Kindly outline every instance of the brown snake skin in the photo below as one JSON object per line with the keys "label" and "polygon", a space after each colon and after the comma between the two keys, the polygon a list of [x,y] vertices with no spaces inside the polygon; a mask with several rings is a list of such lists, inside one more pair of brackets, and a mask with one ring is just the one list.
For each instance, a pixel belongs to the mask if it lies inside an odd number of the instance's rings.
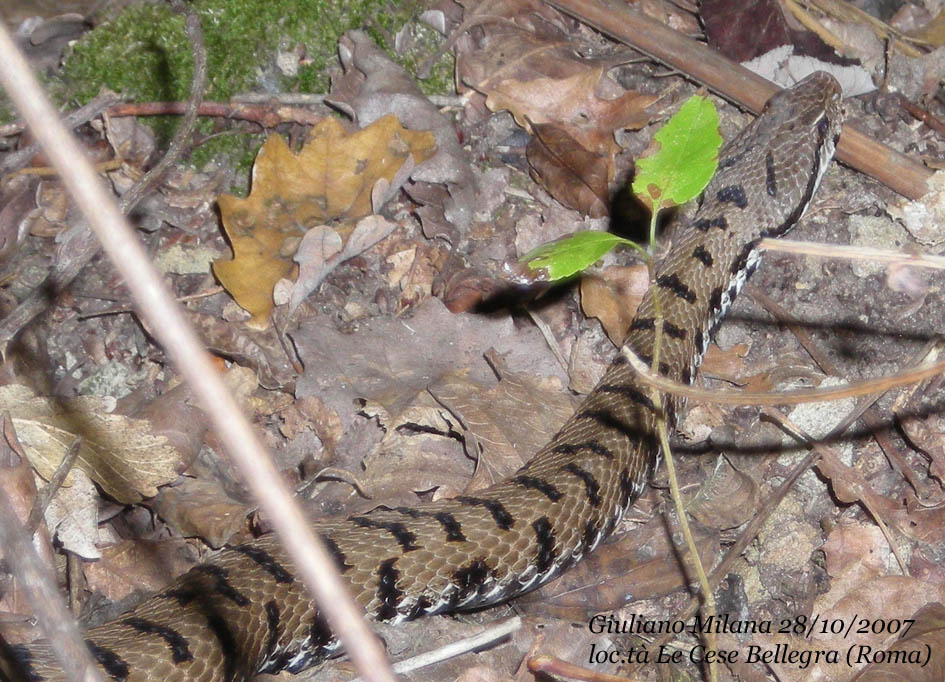
{"label": "brown snake skin", "polygon": [[[555,437],[527,465],[505,481],[476,494],[411,508],[381,509],[345,520],[317,524],[354,596],[373,620],[390,622],[500,602],[534,588],[572,565],[609,535],[643,488],[659,452],[654,434],[655,410],[661,409],[637,383],[627,364],[619,356],[598,385]],[[762,115],[721,150],[719,171],[707,188],[701,209],[658,267],[656,282],[664,316],[660,373],[688,383],[700,362],[711,332],[757,264],[759,238],[783,234],[801,217],[832,157],[842,121],[839,86],[830,75],[816,72],[794,87],[773,96]],[[267,537],[227,550],[117,620],[88,631],[86,639],[107,680],[213,682],[245,680],[257,672],[300,671],[337,652],[339,647],[275,539]],[[15,647],[23,672],[14,679],[63,680],[46,644]],[[654,337],[653,290],[641,304],[625,342],[649,364]]]}

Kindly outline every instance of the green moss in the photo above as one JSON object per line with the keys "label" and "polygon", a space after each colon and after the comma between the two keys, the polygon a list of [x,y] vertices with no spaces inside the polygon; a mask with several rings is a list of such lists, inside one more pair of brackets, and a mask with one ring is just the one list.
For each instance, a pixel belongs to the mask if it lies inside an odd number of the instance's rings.
{"label": "green moss", "polygon": [[[403,58],[393,55],[413,74],[423,59],[434,51],[440,39],[433,31],[416,23],[416,16],[425,8],[420,0],[198,0],[193,5],[201,19],[208,59],[207,100],[226,100],[235,94],[256,89],[327,93],[329,82],[327,73],[330,66],[337,63],[337,40],[344,31],[363,27],[385,49],[391,53],[396,33],[407,23],[410,27],[410,45],[415,48]],[[61,101],[74,105],[87,102],[105,86],[136,101],[187,100],[193,69],[190,46],[183,27],[183,18],[170,12],[165,5],[138,5],[129,7],[84,36],[68,55],[56,93]],[[254,135],[231,135],[213,139],[196,152],[193,160],[198,166],[221,154],[245,164],[259,142],[247,144]],[[426,93],[451,91],[451,59],[447,56],[434,68],[434,77],[420,85]],[[305,52],[301,67],[294,77],[285,76],[275,67],[275,54],[280,50]],[[179,117],[156,117],[153,122],[160,139],[167,140]],[[203,120],[199,129],[206,134],[233,124]]]}

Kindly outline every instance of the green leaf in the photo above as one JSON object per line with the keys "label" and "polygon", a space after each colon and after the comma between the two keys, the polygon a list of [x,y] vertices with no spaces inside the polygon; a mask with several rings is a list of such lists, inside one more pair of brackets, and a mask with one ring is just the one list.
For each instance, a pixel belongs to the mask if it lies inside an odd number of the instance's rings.
{"label": "green leaf", "polygon": [[533,270],[545,269],[549,281],[556,281],[569,277],[587,268],[618,244],[624,244],[639,249],[639,246],[628,240],[606,232],[590,231],[581,231],[563,239],[541,245],[519,259]]}
{"label": "green leaf", "polygon": [[718,151],[722,141],[718,131],[718,116],[714,105],[704,97],[694,96],[688,99],[679,110],[654,136],[654,141],[659,143],[659,150],[647,157],[638,159],[636,176],[631,187],[638,198],[654,212],[664,208],[684,203],[697,196],[705,187],[715,172],[718,162]]}

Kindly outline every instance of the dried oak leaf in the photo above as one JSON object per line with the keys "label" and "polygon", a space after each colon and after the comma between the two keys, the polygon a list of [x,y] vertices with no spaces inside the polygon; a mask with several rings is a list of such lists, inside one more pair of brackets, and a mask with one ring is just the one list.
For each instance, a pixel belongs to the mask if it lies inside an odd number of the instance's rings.
{"label": "dried oak leaf", "polygon": [[608,213],[609,189],[608,182],[613,169],[612,157],[586,149],[564,129],[557,125],[547,124],[533,124],[534,136],[527,146],[526,153],[533,178],[563,204],[593,218],[605,217]]}
{"label": "dried oak leaf", "polygon": [[656,96],[624,91],[604,73],[612,65],[602,60],[592,63],[574,53],[572,45],[566,41],[544,38],[525,31],[513,29],[488,41],[483,48],[467,58],[463,65],[463,81],[488,97],[486,103],[491,111],[508,110],[522,127],[530,130],[533,124],[552,123],[561,127],[582,146],[591,152],[611,156],[619,150],[612,133],[623,128],[642,128],[652,119],[646,109],[655,100]]}
{"label": "dried oak leaf", "polygon": [[372,213],[372,191],[379,179],[391,183],[409,157],[417,165],[434,153],[434,139],[430,132],[405,130],[393,115],[381,118],[368,127],[348,134],[337,119],[327,118],[313,128],[308,141],[296,155],[278,135],[270,137],[259,152],[253,170],[251,194],[245,199],[223,194],[218,199],[223,223],[235,257],[214,261],[213,272],[241,307],[252,314],[251,326],[266,329],[274,303],[272,293],[276,283],[292,274],[295,268],[292,258],[300,241],[309,229],[333,221],[342,242],[347,238],[355,221]]}
{"label": "dried oak leaf", "polygon": [[[57,400],[36,396],[29,388],[18,385],[0,386],[0,411],[9,410],[18,436],[33,467],[45,479],[49,479],[76,438],[83,438],[76,463],[110,496],[122,503],[134,503],[157,494],[157,487],[176,479],[182,466],[180,454],[162,437],[153,436],[149,421],[108,413],[105,399],[89,396],[66,400]],[[66,485],[72,485],[71,477],[67,477]]]}

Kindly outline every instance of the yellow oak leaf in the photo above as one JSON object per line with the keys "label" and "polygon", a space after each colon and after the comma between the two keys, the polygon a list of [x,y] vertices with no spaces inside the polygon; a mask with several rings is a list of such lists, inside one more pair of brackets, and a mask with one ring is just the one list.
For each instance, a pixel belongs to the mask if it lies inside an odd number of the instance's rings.
{"label": "yellow oak leaf", "polygon": [[337,118],[326,118],[313,128],[306,143],[298,153],[293,152],[279,135],[270,136],[258,154],[253,169],[251,194],[244,199],[228,195],[218,197],[223,224],[233,250],[233,258],[216,260],[213,265],[214,274],[240,306],[253,315],[249,326],[267,328],[273,305],[273,288],[279,280],[292,276],[296,270],[292,257],[306,232],[314,227],[331,222],[342,238],[346,240],[357,220],[372,213],[371,192],[378,181],[392,182],[409,157],[417,165],[434,154],[436,144],[430,131],[411,131],[403,128],[395,116],[387,115],[363,129],[348,134]]}

